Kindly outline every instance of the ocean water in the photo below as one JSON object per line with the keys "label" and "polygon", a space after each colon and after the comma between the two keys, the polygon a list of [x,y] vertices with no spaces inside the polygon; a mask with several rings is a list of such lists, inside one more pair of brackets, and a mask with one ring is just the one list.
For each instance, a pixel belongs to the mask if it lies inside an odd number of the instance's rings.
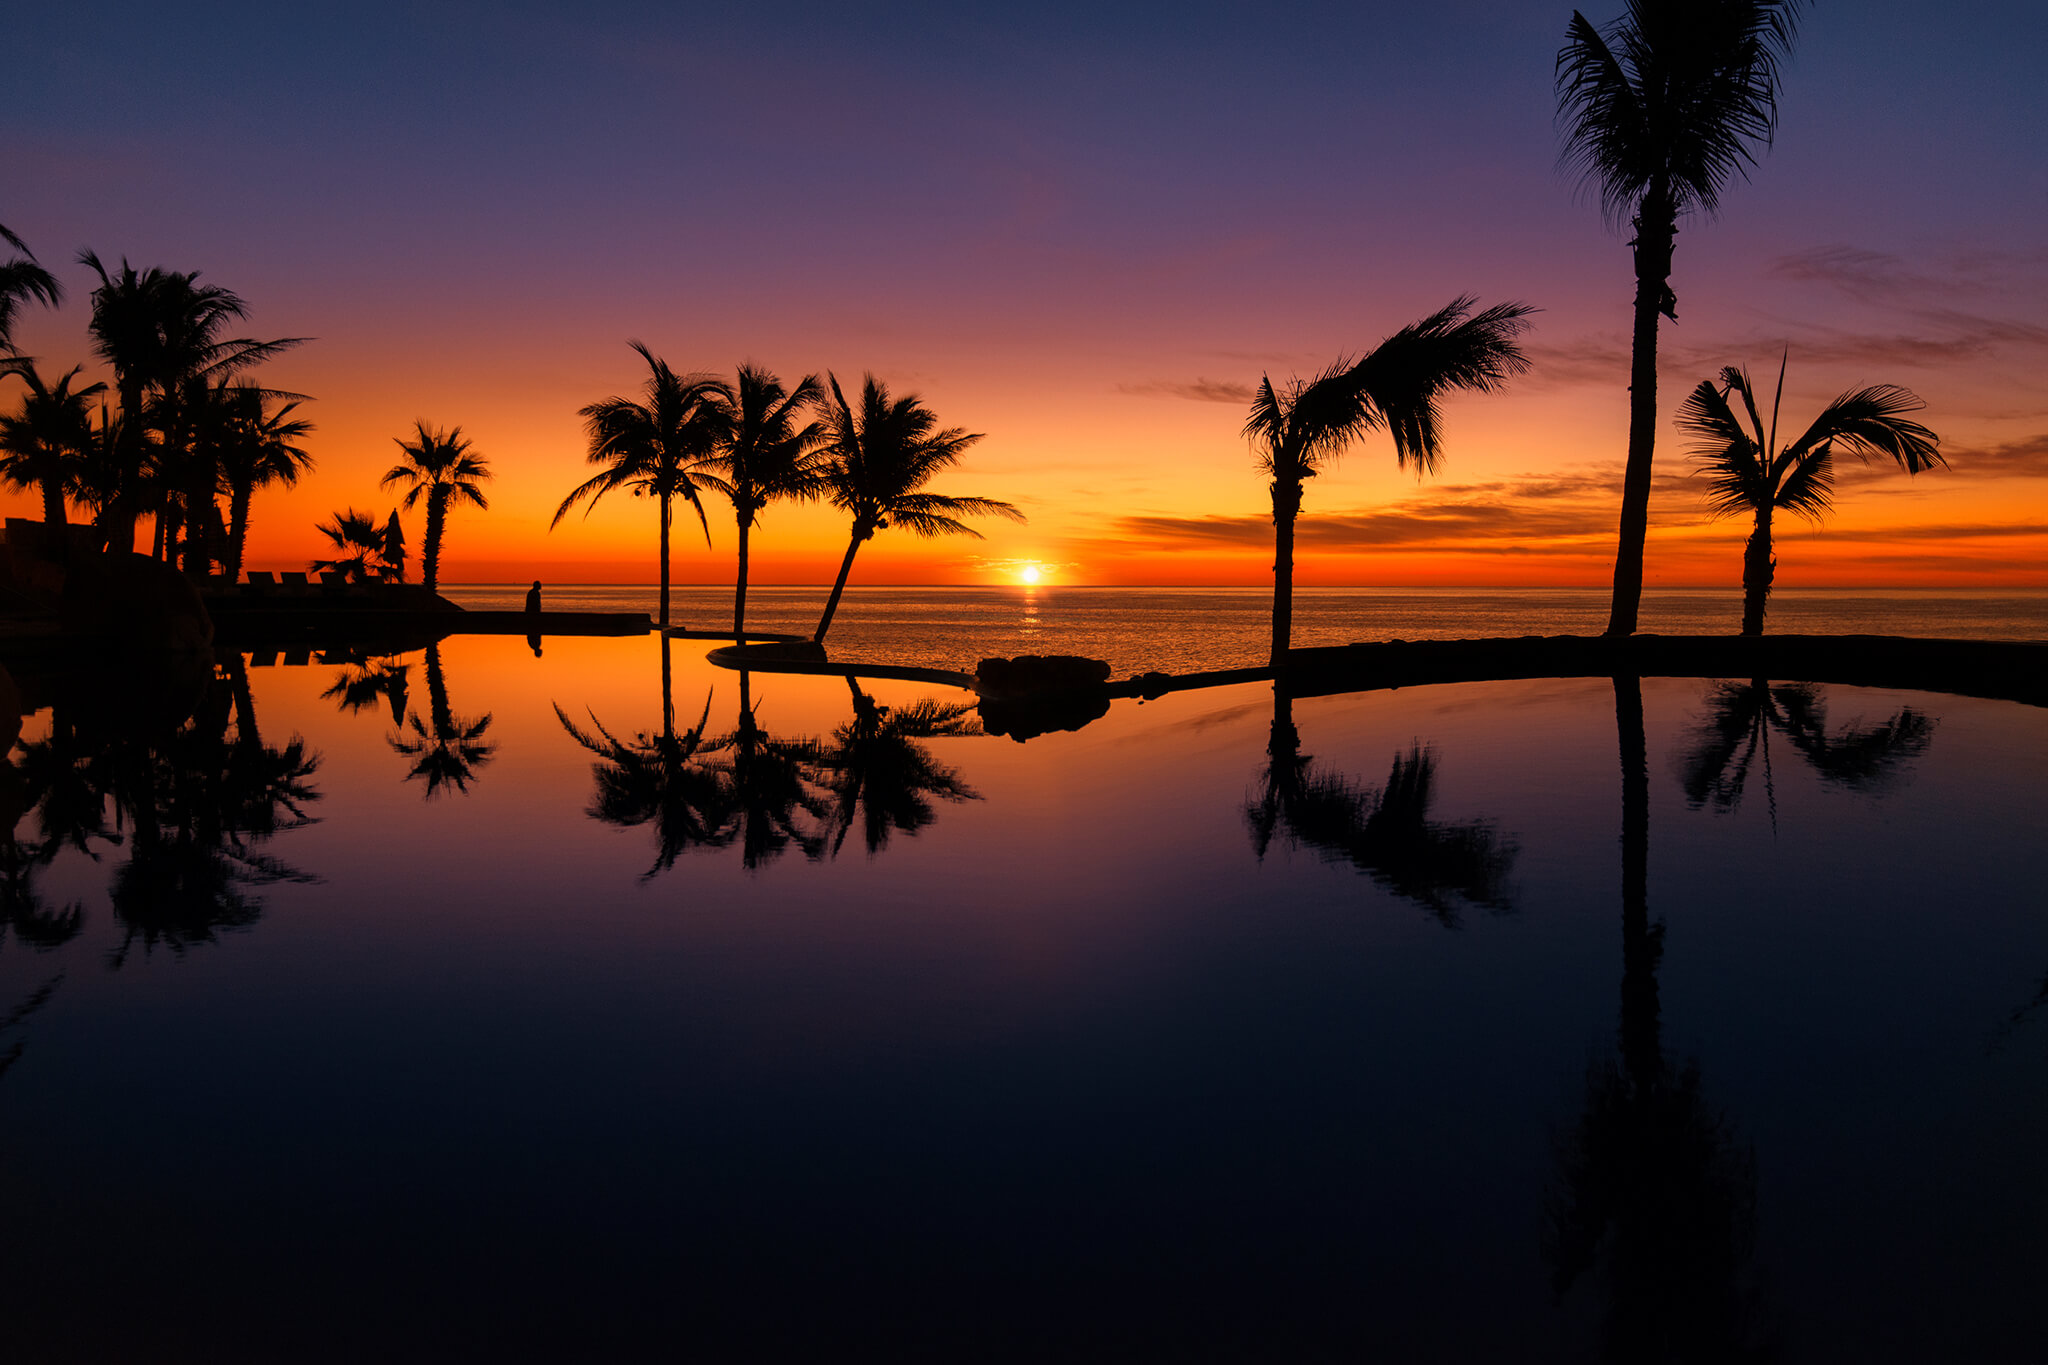
{"label": "ocean water", "polygon": [[[970,669],[981,657],[1060,653],[1107,659],[1117,677],[1152,670],[1174,673],[1262,664],[1269,651],[1270,591],[1236,588],[856,587],[848,589],[827,641],[835,658]],[[1599,633],[1607,620],[1606,589],[1401,590],[1307,589],[1295,594],[1295,647],[1375,641]],[[2048,639],[2048,590],[1784,590],[1774,595],[1767,629],[1783,633],[1878,634],[1967,639]],[[1687,589],[1646,592],[1640,627],[1659,634],[1731,634],[1739,627],[1740,600],[1729,590]],[[827,596],[826,588],[752,587],[748,595],[750,629],[810,634]],[[550,610],[657,611],[657,590],[647,585],[565,585],[543,590]],[[728,585],[672,588],[671,623],[700,629],[730,629],[733,592]],[[516,609],[523,606],[527,584],[460,584],[442,588],[450,599],[471,608]]]}

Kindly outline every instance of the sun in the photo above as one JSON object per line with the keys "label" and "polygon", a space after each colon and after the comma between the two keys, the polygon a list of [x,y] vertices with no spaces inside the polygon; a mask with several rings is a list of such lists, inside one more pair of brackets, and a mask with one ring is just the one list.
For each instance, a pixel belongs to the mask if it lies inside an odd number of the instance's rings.
{"label": "sun", "polygon": [[1041,579],[1041,572],[1037,565],[1026,565],[1020,571],[1020,579],[1025,585],[1036,585]]}

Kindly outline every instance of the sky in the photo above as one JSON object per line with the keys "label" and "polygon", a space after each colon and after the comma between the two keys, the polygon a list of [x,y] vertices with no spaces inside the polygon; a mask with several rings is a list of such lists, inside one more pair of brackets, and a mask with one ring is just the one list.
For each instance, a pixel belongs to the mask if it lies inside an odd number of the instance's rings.
{"label": "sky", "polygon": [[[1271,580],[1270,501],[1241,432],[1251,387],[1354,355],[1458,295],[1535,305],[1531,372],[1502,393],[1449,402],[1445,463],[1430,479],[1399,470],[1384,435],[1368,437],[1307,489],[1296,581],[1311,585],[1604,585],[1610,576],[1626,426],[1631,267],[1626,242],[1557,163],[1553,66],[1571,8],[1528,0],[1435,3],[915,6],[87,4],[12,13],[0,116],[0,217],[67,286],[63,308],[28,312],[16,340],[49,374],[86,362],[91,275],[76,253],[199,273],[249,302],[248,336],[313,338],[258,373],[266,385],[309,395],[316,469],[296,490],[258,495],[248,565],[299,569],[322,548],[313,526],[341,507],[390,510],[378,480],[416,419],[460,428],[494,469],[489,509],[452,515],[443,580],[651,581],[655,571],[653,507],[620,494],[549,529],[557,504],[588,473],[579,407],[642,384],[636,338],[681,370],[870,374],[982,438],[932,490],[1013,501],[1030,520],[929,543],[886,531],[861,551],[856,583],[1013,583],[1029,567],[1056,584],[1255,584]],[[1736,582],[1746,524],[1712,519],[1671,415],[1689,389],[1731,363],[1772,375],[1786,352],[1785,425],[1801,424],[1844,390],[1894,382],[1918,393],[1951,467],[1915,477],[1850,462],[1829,523],[1779,525],[1780,586],[2048,586],[2048,30],[2030,4],[1861,1],[1810,6],[1785,75],[1777,141],[1715,219],[1682,222],[1673,275],[1679,322],[1663,329],[1657,474],[1646,575],[1652,587]],[[830,508],[775,506],[751,544],[755,583],[829,583],[847,530]],[[676,537],[677,582],[729,582],[735,538],[728,509],[712,505],[711,550],[694,524]],[[11,494],[7,514],[39,516],[33,495]]]}

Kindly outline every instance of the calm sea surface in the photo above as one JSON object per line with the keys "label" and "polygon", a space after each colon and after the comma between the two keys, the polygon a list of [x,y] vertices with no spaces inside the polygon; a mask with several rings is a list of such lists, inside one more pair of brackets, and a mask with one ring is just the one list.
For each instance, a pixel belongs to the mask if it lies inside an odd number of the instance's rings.
{"label": "calm sea surface", "polygon": [[[1118,677],[1151,670],[1174,672],[1258,665],[1269,655],[1271,592],[1250,589],[1011,587],[943,588],[855,588],[844,599],[827,639],[835,658],[966,668],[988,655],[1064,653],[1107,659]],[[1609,596],[1605,589],[1391,591],[1348,589],[1298,591],[1293,641],[1297,647],[1387,640],[1599,633],[1606,624]],[[1781,633],[1861,633],[1980,639],[2048,639],[2048,590],[1985,592],[1962,590],[1785,591],[1774,594],[1767,628]],[[1734,633],[1740,621],[1740,597],[1724,590],[1646,592],[1641,621],[1643,630],[1665,634]],[[749,592],[749,628],[807,634],[814,630],[827,593],[825,588],[751,588]],[[549,610],[656,611],[654,587],[567,585],[544,592]],[[670,619],[693,629],[731,629],[731,587],[674,588]],[[445,595],[470,608],[518,609],[528,584],[446,586]]]}
{"label": "calm sea surface", "polygon": [[[0,777],[0,1211],[0,1359],[27,1362],[882,1360],[1578,1361],[1659,1359],[1678,1341],[1704,1359],[2039,1362],[2048,1325],[2048,841],[2041,838],[2048,709],[1920,692],[1668,679],[1458,684],[1280,702],[1265,685],[1179,693],[1024,743],[980,734],[970,696],[906,684],[721,672],[684,641],[459,637],[399,656],[222,656],[212,671],[79,670],[9,659],[27,713]],[[1255,649],[1255,594],[860,592],[844,639],[963,662],[1027,636],[1062,650],[1092,638],[1124,668],[1218,662],[1215,641]],[[1332,637],[1586,626],[1570,595],[1447,598],[1310,595]],[[763,618],[799,623],[807,595],[770,590]],[[1952,622],[1969,612],[1952,597],[1899,601]],[[1168,624],[1192,604],[1229,630]]]}

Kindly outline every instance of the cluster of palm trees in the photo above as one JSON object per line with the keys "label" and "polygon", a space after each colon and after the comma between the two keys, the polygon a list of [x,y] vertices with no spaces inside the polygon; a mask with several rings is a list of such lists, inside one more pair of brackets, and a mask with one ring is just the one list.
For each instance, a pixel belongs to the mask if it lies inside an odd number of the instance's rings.
{"label": "cluster of palm trees", "polygon": [[380,478],[380,488],[404,487],[406,493],[381,523],[373,514],[350,508],[335,512],[329,522],[315,526],[331,547],[329,557],[310,561],[312,571],[339,573],[346,582],[404,581],[408,556],[401,512],[425,503],[425,527],[421,550],[422,580],[429,593],[436,590],[449,513],[464,503],[486,510],[489,504],[482,485],[493,477],[488,460],[476,452],[459,427],[444,430],[429,426],[422,418],[411,435],[393,438],[402,458]]}
{"label": "cluster of palm trees", "polygon": [[732,383],[707,373],[679,374],[641,342],[631,342],[650,371],[640,398],[611,397],[581,409],[588,431],[587,459],[601,470],[564,497],[550,526],[557,525],[580,502],[590,507],[619,488],[654,499],[658,507],[659,624],[666,629],[670,616],[670,539],[674,502],[680,500],[697,513],[709,547],[709,518],[702,494],[714,491],[729,500],[739,532],[733,634],[743,642],[750,536],[765,507],[776,501],[828,501],[850,518],[849,545],[812,641],[822,647],[861,544],[892,524],[923,537],[978,534],[962,517],[992,515],[1022,522],[1023,514],[1005,501],[927,493],[924,486],[982,437],[959,428],[944,428],[916,394],[895,398],[871,374],[865,377],[858,403],[849,403],[834,376],[807,375],[791,388],[763,368],[742,363]]}
{"label": "cluster of palm trees", "polygon": [[22,302],[60,302],[62,288],[11,232],[0,232],[23,255],[0,265],[0,376],[18,375],[28,388],[21,409],[0,420],[0,481],[40,491],[52,548],[64,554],[69,504],[86,512],[101,544],[115,551],[132,551],[137,523],[145,514],[155,521],[151,553],[199,578],[240,572],[253,495],[267,486],[292,486],[313,461],[300,444],[312,425],[292,413],[304,397],[264,388],[248,378],[252,369],[299,344],[304,338],[261,340],[227,335],[248,310],[240,296],[188,273],[123,264],[112,271],[89,249],[78,258],[98,276],[89,327],[92,349],[112,372],[113,382],[79,383],[83,366],[50,380],[13,347],[12,324]]}
{"label": "cluster of palm trees", "polygon": [[[1628,0],[1625,14],[1603,28],[1575,11],[1555,67],[1564,161],[1597,196],[1609,222],[1631,228],[1636,281],[1630,386],[1630,424],[1608,634],[1633,634],[1638,621],[1656,424],[1657,337],[1661,318],[1677,319],[1670,279],[1679,219],[1689,214],[1712,217],[1729,182],[1749,169],[1774,132],[1780,64],[1789,54],[1803,0]],[[1399,465],[1431,473],[1441,457],[1435,400],[1455,390],[1493,391],[1529,364],[1517,343],[1530,309],[1511,303],[1473,314],[1469,296],[1397,332],[1361,360],[1340,359],[1317,377],[1280,386],[1263,378],[1244,429],[1270,482],[1276,538],[1272,665],[1282,666],[1289,645],[1294,531],[1305,482],[1371,430],[1388,429]],[[1923,406],[1908,390],[1883,384],[1842,394],[1796,442],[1776,447],[1776,410],[1766,433],[1746,373],[1730,368],[1719,387],[1704,381],[1685,404],[1680,420],[1710,481],[1709,507],[1716,513],[1749,512],[1756,519],[1745,557],[1743,633],[1760,634],[1773,571],[1770,517],[1780,508],[1817,518],[1829,508],[1833,450],[1889,455],[1910,474],[1941,463],[1933,433],[1904,416]],[[1726,402],[1732,392],[1744,398],[1752,426],[1745,432]]]}

